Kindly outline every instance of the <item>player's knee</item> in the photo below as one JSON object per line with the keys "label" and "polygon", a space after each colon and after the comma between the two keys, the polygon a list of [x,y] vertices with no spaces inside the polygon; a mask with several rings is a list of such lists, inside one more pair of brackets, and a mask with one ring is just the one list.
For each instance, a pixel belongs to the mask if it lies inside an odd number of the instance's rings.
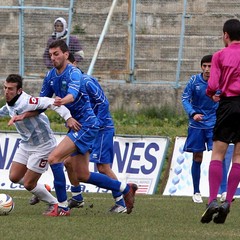
{"label": "player's knee", "polygon": [[81,182],[87,182],[89,180],[90,176],[90,172],[86,172],[84,173],[83,173],[77,176],[78,181]]}
{"label": "player's knee", "polygon": [[71,168],[71,162],[67,160],[64,161],[64,165],[67,169]]}
{"label": "player's knee", "polygon": [[28,182],[24,182],[24,186],[26,190],[30,191],[34,189],[35,187],[36,186],[32,183]]}
{"label": "player's knee", "polygon": [[28,178],[24,178],[24,183],[23,183],[26,190],[30,191],[34,189],[36,187],[37,183],[37,179],[33,178],[29,178],[28,180]]}
{"label": "player's knee", "polygon": [[14,183],[18,183],[20,179],[19,178],[19,177],[15,175],[10,173],[9,177],[10,181]]}
{"label": "player's knee", "polygon": [[98,172],[104,174],[104,170],[101,166],[97,165]]}
{"label": "player's knee", "polygon": [[48,158],[48,162],[50,165],[58,163],[58,160],[55,156],[50,154]]}
{"label": "player's knee", "polygon": [[202,162],[203,154],[204,153],[200,152],[198,153],[194,153],[193,156],[194,161],[198,162]]}
{"label": "player's knee", "polygon": [[105,164],[97,164],[97,168],[100,174],[101,173],[107,175],[109,174],[110,170],[110,169],[109,165]]}

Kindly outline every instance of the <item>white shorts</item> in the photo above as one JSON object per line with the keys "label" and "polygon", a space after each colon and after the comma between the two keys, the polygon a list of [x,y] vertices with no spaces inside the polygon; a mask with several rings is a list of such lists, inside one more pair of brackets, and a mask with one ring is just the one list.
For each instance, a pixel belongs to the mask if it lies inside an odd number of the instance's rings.
{"label": "white shorts", "polygon": [[50,141],[42,145],[31,147],[27,146],[27,149],[25,148],[23,143],[22,145],[20,142],[18,149],[17,149],[14,157],[13,162],[17,162],[27,166],[27,168],[33,171],[41,174],[45,172],[48,168],[48,157],[49,155],[56,146],[55,142]]}

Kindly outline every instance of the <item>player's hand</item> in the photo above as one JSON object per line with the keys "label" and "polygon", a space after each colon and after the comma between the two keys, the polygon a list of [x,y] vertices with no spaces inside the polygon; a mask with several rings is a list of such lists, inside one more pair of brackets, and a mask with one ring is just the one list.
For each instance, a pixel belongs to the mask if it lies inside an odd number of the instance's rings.
{"label": "player's hand", "polygon": [[217,91],[216,91],[215,95],[212,96],[212,100],[215,102],[219,102],[220,100],[221,91],[219,90]]}
{"label": "player's hand", "polygon": [[195,114],[193,118],[195,121],[201,121],[202,120],[204,115],[202,114]]}
{"label": "player's hand", "polygon": [[66,121],[66,123],[67,127],[75,131],[79,131],[81,128],[81,124],[76,120],[72,117],[70,118]]}
{"label": "player's hand", "polygon": [[219,102],[220,100],[220,95],[214,95],[213,94],[212,99],[214,102]]}
{"label": "player's hand", "polygon": [[8,126],[10,126],[14,124],[14,122],[21,121],[24,119],[24,114],[20,114],[22,115],[16,115],[11,118],[8,123]]}
{"label": "player's hand", "polygon": [[62,104],[62,98],[61,98],[57,96],[55,98],[54,105],[57,106],[61,106]]}

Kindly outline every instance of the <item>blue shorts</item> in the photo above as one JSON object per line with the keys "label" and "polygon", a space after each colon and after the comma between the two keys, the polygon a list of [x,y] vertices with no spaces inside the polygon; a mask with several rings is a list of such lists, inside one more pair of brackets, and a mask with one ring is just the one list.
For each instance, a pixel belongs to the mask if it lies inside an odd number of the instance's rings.
{"label": "blue shorts", "polygon": [[114,132],[114,128],[111,128],[107,129],[99,130],[98,135],[95,140],[93,145],[92,150],[90,157],[90,161],[96,163],[107,164],[111,164],[113,161],[113,142]]}
{"label": "blue shorts", "polygon": [[188,134],[183,150],[186,152],[194,152],[192,153],[198,152],[202,152],[206,150],[206,145],[208,151],[212,150],[213,142],[213,129],[198,129],[190,127],[188,129]]}
{"label": "blue shorts", "polygon": [[67,135],[74,143],[78,149],[78,153],[84,154],[89,151],[91,151],[91,149],[96,138],[98,134],[99,129],[98,125],[94,125],[90,127],[82,126],[81,129],[77,132],[76,132],[72,130],[71,131],[67,133]]}

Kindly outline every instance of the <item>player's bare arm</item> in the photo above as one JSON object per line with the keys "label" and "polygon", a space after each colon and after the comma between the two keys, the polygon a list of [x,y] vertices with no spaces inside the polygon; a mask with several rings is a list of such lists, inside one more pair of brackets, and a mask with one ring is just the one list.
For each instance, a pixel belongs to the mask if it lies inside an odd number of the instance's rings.
{"label": "player's bare arm", "polygon": [[68,119],[67,118],[66,124],[68,128],[70,128],[75,131],[79,131],[81,127],[81,124],[76,120],[72,117]]}
{"label": "player's bare arm", "polygon": [[28,111],[30,112],[26,112],[22,114],[13,116],[9,121],[8,124],[8,126],[10,126],[14,124],[14,122],[21,121],[26,118],[33,117],[37,116],[39,113],[38,111]]}
{"label": "player's bare arm", "polygon": [[74,101],[74,98],[72,94],[69,94],[67,95],[63,98],[57,97],[59,96],[55,97],[54,105],[56,106],[59,106],[64,105],[70,103]]}

